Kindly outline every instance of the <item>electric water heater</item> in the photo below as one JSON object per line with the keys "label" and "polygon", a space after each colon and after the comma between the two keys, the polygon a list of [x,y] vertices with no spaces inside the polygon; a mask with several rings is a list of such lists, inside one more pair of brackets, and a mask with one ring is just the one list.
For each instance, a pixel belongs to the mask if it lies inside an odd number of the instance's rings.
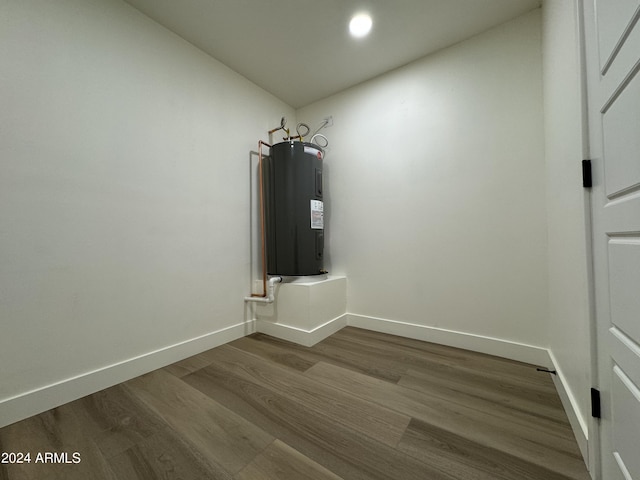
{"label": "electric water heater", "polygon": [[269,156],[263,158],[263,184],[265,203],[265,226],[267,265],[268,275],[287,275],[292,276],[325,274],[323,266],[324,234],[323,195],[323,151],[315,144],[304,142],[285,141],[272,146]]}

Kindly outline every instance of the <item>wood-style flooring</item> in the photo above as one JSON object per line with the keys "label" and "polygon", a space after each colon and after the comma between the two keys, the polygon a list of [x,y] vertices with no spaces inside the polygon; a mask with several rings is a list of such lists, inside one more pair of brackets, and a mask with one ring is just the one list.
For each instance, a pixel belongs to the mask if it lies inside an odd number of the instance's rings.
{"label": "wood-style flooring", "polygon": [[[0,452],[31,452],[31,463],[0,465],[0,479],[92,479],[367,480],[371,479],[418,480],[585,480],[589,477],[549,374],[537,372],[534,366],[454,348],[348,327],[309,349],[261,334],[252,335],[0,429]],[[36,463],[37,453],[66,453],[68,463]],[[75,451],[81,462],[73,463]]]}

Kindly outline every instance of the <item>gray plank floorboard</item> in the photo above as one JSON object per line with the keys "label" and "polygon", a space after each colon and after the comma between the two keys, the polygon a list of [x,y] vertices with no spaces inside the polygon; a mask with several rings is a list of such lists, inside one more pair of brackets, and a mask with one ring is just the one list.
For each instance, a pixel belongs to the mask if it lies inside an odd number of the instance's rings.
{"label": "gray plank floorboard", "polygon": [[0,479],[100,479],[341,480],[586,480],[590,479],[551,379],[531,365],[450,347],[349,327],[308,348],[257,333],[0,429],[0,451],[8,452],[80,453],[79,464],[0,464]]}

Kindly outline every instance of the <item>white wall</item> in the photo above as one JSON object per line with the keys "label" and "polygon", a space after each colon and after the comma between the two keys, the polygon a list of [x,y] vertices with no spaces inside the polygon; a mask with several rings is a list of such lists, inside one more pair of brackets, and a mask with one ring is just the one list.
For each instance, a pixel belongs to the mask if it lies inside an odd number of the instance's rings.
{"label": "white wall", "polygon": [[545,134],[548,232],[549,306],[549,345],[560,377],[577,418],[582,435],[578,439],[584,452],[590,411],[589,394],[591,384],[590,335],[587,259],[588,219],[588,193],[583,189],[580,176],[584,142],[582,114],[582,90],[580,76],[579,34],[577,20],[577,0],[549,0],[543,4],[543,35]]}
{"label": "white wall", "polygon": [[314,125],[327,115],[333,115],[335,125],[325,131],[332,144],[326,158],[327,267],[331,273],[348,276],[348,311],[361,317],[396,321],[540,347],[547,347],[547,244],[541,62],[541,14],[540,9],[388,74],[298,110],[298,119]]}
{"label": "white wall", "polygon": [[283,114],[293,118],[294,110],[118,0],[4,0],[0,5],[0,415],[0,425],[141,372],[245,333],[243,298],[250,289],[249,242],[249,152]]}

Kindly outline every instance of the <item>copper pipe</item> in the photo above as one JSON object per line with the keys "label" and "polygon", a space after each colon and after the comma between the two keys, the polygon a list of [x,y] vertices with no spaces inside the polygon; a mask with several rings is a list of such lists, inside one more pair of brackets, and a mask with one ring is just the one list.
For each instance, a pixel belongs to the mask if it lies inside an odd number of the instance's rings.
{"label": "copper pipe", "polygon": [[284,139],[288,138],[289,134],[289,129],[285,127],[286,120],[285,122],[284,116],[281,120],[281,124],[280,126],[275,128],[268,131],[269,139],[270,143],[271,142],[273,141],[272,134],[278,131],[283,130],[287,133],[287,137]]}
{"label": "copper pipe", "polygon": [[259,144],[258,152],[259,158],[259,180],[260,212],[261,236],[262,263],[263,279],[263,294],[252,294],[251,297],[260,297],[267,298],[267,277],[266,256],[265,233],[265,215],[264,198],[263,175],[262,152],[262,146],[264,145],[271,148],[271,145],[263,141],[259,140],[258,144]]}

